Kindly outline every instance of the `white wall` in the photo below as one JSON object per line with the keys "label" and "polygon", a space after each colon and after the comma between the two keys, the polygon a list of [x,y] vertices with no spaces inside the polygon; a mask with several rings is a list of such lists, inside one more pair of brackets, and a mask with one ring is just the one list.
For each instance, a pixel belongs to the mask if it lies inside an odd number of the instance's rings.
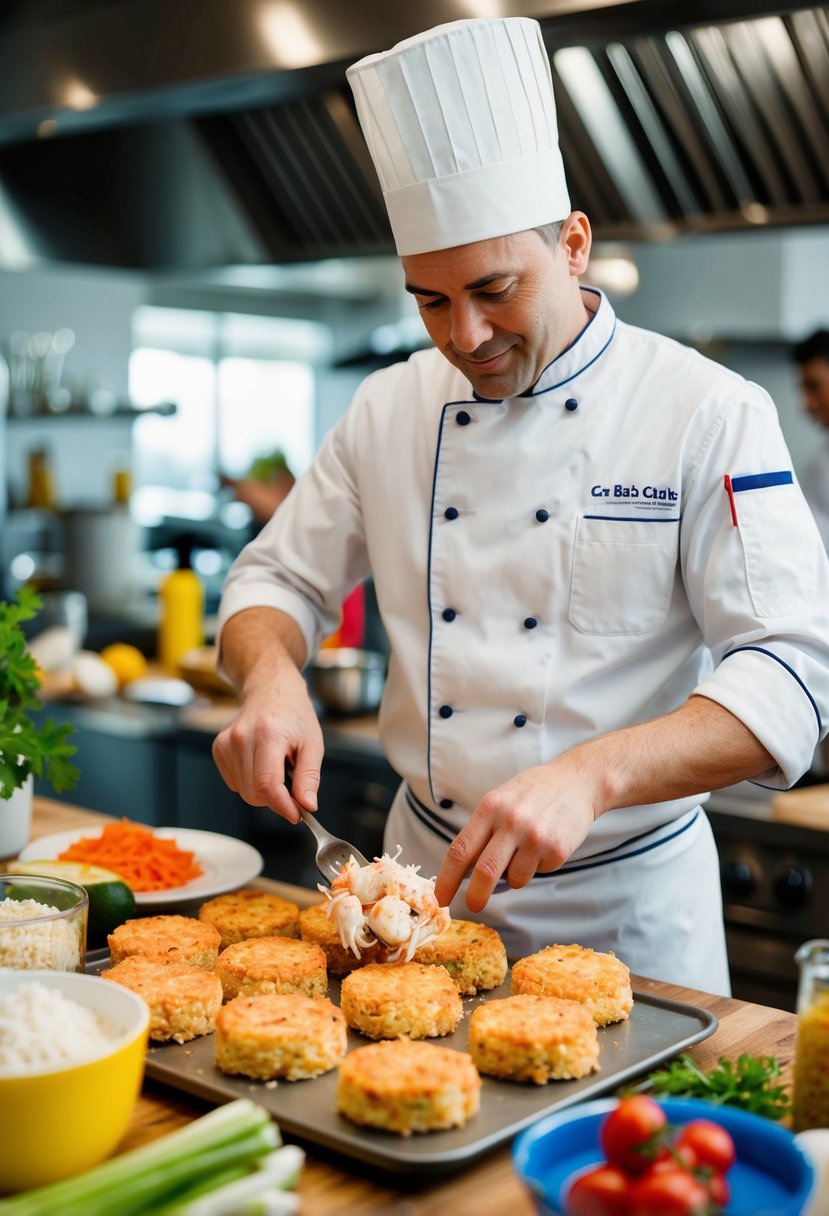
{"label": "white wall", "polygon": [[629,248],[639,270],[640,280],[638,291],[624,302],[624,316],[630,323],[661,331],[683,339],[733,338],[794,340],[829,320],[829,228],[805,228],[685,237],[669,243],[633,243]]}

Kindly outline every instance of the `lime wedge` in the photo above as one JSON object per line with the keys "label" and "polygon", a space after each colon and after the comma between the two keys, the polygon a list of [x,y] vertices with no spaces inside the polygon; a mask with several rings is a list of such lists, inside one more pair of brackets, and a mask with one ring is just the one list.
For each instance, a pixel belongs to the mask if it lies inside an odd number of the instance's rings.
{"label": "lime wedge", "polygon": [[136,913],[135,897],[130,887],[114,872],[89,863],[54,859],[9,862],[8,873],[50,877],[72,882],[86,889],[89,899],[89,940],[92,947],[106,944],[106,935]]}

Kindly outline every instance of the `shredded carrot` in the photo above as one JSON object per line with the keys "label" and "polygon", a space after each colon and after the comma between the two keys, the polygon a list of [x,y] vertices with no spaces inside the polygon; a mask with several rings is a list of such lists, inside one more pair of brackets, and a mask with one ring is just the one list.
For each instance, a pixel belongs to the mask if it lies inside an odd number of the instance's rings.
{"label": "shredded carrot", "polygon": [[196,860],[193,852],[180,849],[173,840],[159,837],[148,827],[124,818],[119,821],[106,825],[99,836],[80,838],[57,856],[61,859],[92,863],[117,873],[135,892],[161,891],[182,886],[203,874],[203,870]]}

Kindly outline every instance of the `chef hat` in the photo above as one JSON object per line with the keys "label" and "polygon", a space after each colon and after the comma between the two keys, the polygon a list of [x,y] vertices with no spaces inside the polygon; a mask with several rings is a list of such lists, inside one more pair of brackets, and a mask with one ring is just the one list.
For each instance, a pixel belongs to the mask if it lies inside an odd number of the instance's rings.
{"label": "chef hat", "polygon": [[401,42],[388,51],[366,57],[348,68],[347,76],[355,97],[358,115],[382,188],[399,256],[447,248],[525,230],[565,218],[571,210],[559,146],[551,73],[538,22],[523,17],[493,20],[463,20],[442,25]]}

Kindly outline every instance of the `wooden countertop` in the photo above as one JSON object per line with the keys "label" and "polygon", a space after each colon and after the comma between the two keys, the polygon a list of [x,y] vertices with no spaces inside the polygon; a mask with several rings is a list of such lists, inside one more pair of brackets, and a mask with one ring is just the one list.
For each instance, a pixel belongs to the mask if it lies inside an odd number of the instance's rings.
{"label": "wooden countertop", "polygon": [[[353,1171],[326,1159],[317,1148],[309,1145],[299,1188],[302,1216],[330,1216],[350,1211],[365,1216],[503,1216],[533,1216],[533,1204],[512,1170],[508,1147],[502,1148],[455,1176],[413,1191],[402,1191],[389,1184],[374,1181],[367,1169],[355,1165]],[[743,1051],[778,1056],[788,1076],[793,1056],[796,1021],[794,1014],[640,978],[636,983],[638,989],[702,1006],[713,1011],[719,1019],[718,1031],[689,1051],[702,1067],[710,1067],[723,1055],[735,1058]],[[146,1081],[122,1149],[127,1149],[153,1139],[205,1113],[209,1105]],[[93,826],[106,821],[106,816],[43,798],[35,798],[32,838],[73,827]],[[262,879],[262,884],[285,895],[285,885]]]}

